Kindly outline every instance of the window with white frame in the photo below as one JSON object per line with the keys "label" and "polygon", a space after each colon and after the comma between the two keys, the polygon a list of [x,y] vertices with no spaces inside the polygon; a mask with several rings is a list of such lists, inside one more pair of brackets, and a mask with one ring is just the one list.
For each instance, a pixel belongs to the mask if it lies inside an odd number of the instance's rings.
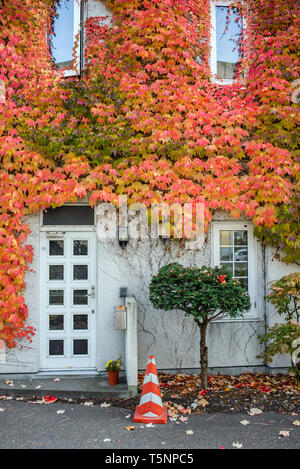
{"label": "window with white frame", "polygon": [[244,21],[239,10],[231,6],[232,1],[228,0],[213,0],[211,3],[211,55],[210,62],[212,75],[214,80],[220,81],[220,83],[232,83],[237,70],[237,65],[240,59],[239,41],[243,32]]}
{"label": "window with white frame", "polygon": [[213,253],[213,257],[212,261],[215,266],[224,266],[234,278],[238,280],[241,284],[249,293],[251,302],[251,310],[243,317],[250,318],[257,318],[256,306],[257,276],[257,258],[256,245],[253,233],[253,227],[251,223],[239,222],[213,222],[212,227]]}
{"label": "window with white frame", "polygon": [[[54,17],[53,26],[53,33],[50,38],[51,44],[51,52],[56,68],[65,70],[65,76],[75,75],[80,72],[82,59],[81,54],[81,39],[80,34],[81,12],[82,2],[79,0],[61,0],[57,5],[56,10],[57,16]],[[75,62],[78,70],[72,70],[73,58],[73,53],[75,53]],[[76,50],[73,49],[76,43]]]}

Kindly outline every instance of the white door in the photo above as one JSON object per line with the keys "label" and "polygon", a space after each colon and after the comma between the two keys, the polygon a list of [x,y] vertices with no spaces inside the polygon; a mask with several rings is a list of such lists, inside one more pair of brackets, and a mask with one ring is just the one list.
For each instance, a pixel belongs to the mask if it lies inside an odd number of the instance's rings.
{"label": "white door", "polygon": [[62,232],[41,232],[41,267],[42,271],[41,282],[41,366],[42,370],[90,370],[96,368],[96,292],[96,267],[97,263],[96,242],[96,234],[92,232]]}

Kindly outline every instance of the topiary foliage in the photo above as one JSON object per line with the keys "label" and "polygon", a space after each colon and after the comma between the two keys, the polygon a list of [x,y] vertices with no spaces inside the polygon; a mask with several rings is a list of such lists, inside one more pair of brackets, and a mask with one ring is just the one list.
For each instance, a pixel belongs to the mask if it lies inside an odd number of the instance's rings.
{"label": "topiary foliage", "polygon": [[251,306],[249,295],[237,280],[232,278],[229,272],[223,267],[212,267],[202,266],[201,268],[193,267],[185,267],[177,263],[172,263],[161,268],[157,274],[153,276],[150,285],[150,300],[157,309],[167,310],[180,309],[184,311],[186,316],[191,314],[200,330],[200,351],[201,373],[201,382],[203,387],[207,387],[207,372],[208,362],[207,358],[206,335],[208,323],[214,319],[219,319],[227,315],[234,317],[242,316]]}

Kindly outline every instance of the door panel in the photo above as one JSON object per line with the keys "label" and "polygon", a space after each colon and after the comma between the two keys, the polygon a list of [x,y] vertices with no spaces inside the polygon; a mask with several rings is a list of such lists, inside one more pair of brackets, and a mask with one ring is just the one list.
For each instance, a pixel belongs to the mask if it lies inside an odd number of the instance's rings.
{"label": "door panel", "polygon": [[67,232],[57,235],[53,232],[42,232],[41,237],[42,252],[41,257],[42,274],[41,279],[41,369],[51,370],[71,370],[92,369],[96,368],[96,286],[97,282],[96,273],[96,234],[91,232]]}

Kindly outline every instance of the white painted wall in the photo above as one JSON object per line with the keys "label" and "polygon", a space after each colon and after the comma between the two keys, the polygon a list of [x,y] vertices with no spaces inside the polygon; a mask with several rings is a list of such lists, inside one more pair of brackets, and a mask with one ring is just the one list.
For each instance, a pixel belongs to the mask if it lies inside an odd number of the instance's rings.
{"label": "white painted wall", "polygon": [[26,240],[26,244],[32,245],[34,250],[34,256],[33,263],[29,266],[31,270],[27,272],[25,277],[26,287],[24,294],[25,299],[29,312],[27,323],[37,329],[36,333],[31,344],[26,340],[22,341],[23,346],[18,346],[15,348],[6,350],[6,363],[0,363],[0,373],[36,373],[39,369],[39,326],[40,304],[39,300],[40,296],[40,274],[39,276],[40,269],[39,254],[40,250],[39,237],[39,214],[24,217],[24,222],[28,224],[31,229],[31,233]]}
{"label": "white painted wall", "polygon": [[[128,287],[128,296],[132,296],[137,300],[138,346],[138,368],[145,369],[147,358],[150,354],[155,355],[158,369],[199,368],[199,330],[190,317],[185,317],[182,311],[161,312],[153,308],[148,297],[148,290],[152,275],[163,265],[172,262],[179,262],[185,265],[202,265],[211,263],[211,238],[209,233],[207,241],[199,251],[181,249],[179,241],[163,240],[148,240],[141,242],[132,239],[123,251],[117,240],[98,241],[98,337],[97,370],[104,371],[105,363],[110,359],[117,358],[120,352],[125,360],[125,331],[115,330],[113,308],[124,303],[124,299],[119,298],[119,287]],[[259,321],[240,320],[212,323],[208,330],[209,366],[216,369],[221,368],[225,371],[233,367],[241,367],[252,369],[262,364],[256,357],[260,350],[257,335],[263,332],[264,325],[263,277],[261,249],[258,249],[258,280],[261,287],[258,299]],[[37,328],[37,334],[29,348],[8,350],[6,364],[0,363],[0,373],[33,373],[39,371],[39,324],[40,306],[39,263],[40,255],[39,214],[25,218],[31,229],[31,233],[26,242],[32,244],[34,249],[34,258],[31,270],[26,275],[26,286],[25,297],[29,310],[28,324]],[[271,249],[267,249],[267,281],[279,278],[289,273],[300,269],[294,265],[288,266],[272,258],[273,253]],[[266,308],[268,324],[274,324],[279,318],[271,304],[267,303]],[[289,366],[289,360],[280,356],[270,365],[275,368]],[[222,221],[224,216],[215,217]]]}
{"label": "white painted wall", "polygon": [[[271,248],[266,248],[267,279],[267,294],[270,290],[270,282],[275,281],[279,279],[284,276],[294,272],[299,272],[300,270],[299,266],[295,264],[286,264],[277,260],[274,256],[275,254],[275,250]],[[267,318],[267,322],[268,326],[272,326],[277,323],[281,323],[284,322],[284,317],[280,316],[276,311],[274,307],[271,303],[267,302],[266,305]],[[290,356],[286,354],[287,355],[276,355],[273,361],[268,365],[272,368],[281,367],[287,367],[291,366]]]}
{"label": "white painted wall", "polygon": [[[192,318],[184,316],[183,311],[173,311],[165,312],[154,309],[149,300],[149,286],[152,275],[157,273],[160,267],[171,262],[179,262],[185,265],[211,265],[211,243],[210,236],[200,251],[188,251],[182,248],[179,242],[168,240],[147,240],[143,241],[131,240],[123,251],[117,241],[99,242],[99,271],[100,305],[99,303],[101,329],[106,329],[113,324],[113,307],[121,303],[118,297],[119,287],[127,287],[129,296],[134,296],[138,304],[138,365],[140,369],[145,368],[148,355],[152,354],[156,357],[157,367],[161,369],[194,368],[199,368],[199,330]],[[254,367],[262,363],[256,357],[260,349],[256,333],[262,333],[264,316],[262,294],[260,294],[258,305],[259,313],[259,320],[239,320],[212,323],[208,329],[209,367]],[[103,363],[111,357],[111,341],[106,333],[103,337]],[[117,346],[122,347],[121,331],[113,331],[111,336]],[[261,263],[259,258],[258,276],[262,275]]]}
{"label": "white painted wall", "polygon": [[87,1],[86,10],[86,17],[103,17],[107,16],[111,17],[112,16],[111,12],[107,9],[104,3],[98,0],[89,0]]}

